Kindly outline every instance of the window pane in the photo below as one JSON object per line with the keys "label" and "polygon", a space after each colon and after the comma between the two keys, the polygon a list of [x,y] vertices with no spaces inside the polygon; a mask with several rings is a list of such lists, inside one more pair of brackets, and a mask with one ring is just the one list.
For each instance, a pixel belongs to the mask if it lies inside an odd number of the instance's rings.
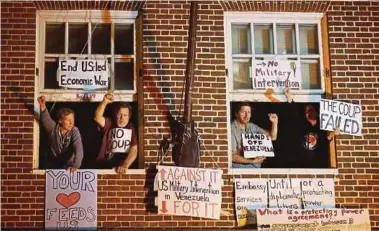
{"label": "window pane", "polygon": [[252,81],[250,77],[251,62],[248,58],[244,60],[234,60],[233,63],[233,88],[236,89],[251,89],[252,87]]}
{"label": "window pane", "polygon": [[250,25],[232,25],[232,53],[235,54],[249,54],[251,53],[250,42]]}
{"label": "window pane", "polygon": [[273,29],[272,24],[270,25],[265,25],[255,24],[254,27],[254,33],[255,53],[258,54],[273,54],[274,52],[273,47]]}
{"label": "window pane", "polygon": [[321,89],[321,79],[319,61],[318,59],[306,59],[301,61],[301,68],[302,84],[302,88],[305,89]]}
{"label": "window pane", "polygon": [[131,24],[115,24],[115,54],[134,54],[134,32],[133,25]]}
{"label": "window pane", "polygon": [[92,32],[93,30],[92,37],[92,44],[91,50],[92,48],[92,54],[110,54],[111,52],[111,24],[92,24]]}
{"label": "window pane", "polygon": [[47,89],[58,89],[59,87],[59,85],[57,81],[57,77],[58,61],[47,61],[45,62],[44,79],[44,88]]}
{"label": "window pane", "polygon": [[88,25],[86,24],[69,24],[69,53],[72,54],[87,54],[88,44],[87,45],[88,33]]}
{"label": "window pane", "polygon": [[64,23],[60,23],[58,24],[46,24],[45,45],[45,53],[56,54],[64,54],[65,50],[64,51],[65,41],[65,25]]}
{"label": "window pane", "polygon": [[134,79],[133,60],[129,58],[128,62],[115,62],[115,89],[118,90],[133,90],[134,88]]}
{"label": "window pane", "polygon": [[299,25],[300,46],[300,53],[303,54],[319,54],[318,45],[318,40],[317,25]]}
{"label": "window pane", "polygon": [[276,28],[277,28],[277,42],[278,54],[283,54],[281,55],[290,54],[296,54],[296,43],[295,26],[293,25],[284,25],[278,24]]}

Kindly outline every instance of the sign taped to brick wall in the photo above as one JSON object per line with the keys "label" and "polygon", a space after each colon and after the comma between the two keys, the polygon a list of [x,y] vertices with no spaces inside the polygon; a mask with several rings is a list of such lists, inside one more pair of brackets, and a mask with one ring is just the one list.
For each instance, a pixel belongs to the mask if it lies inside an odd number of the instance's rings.
{"label": "sign taped to brick wall", "polygon": [[297,61],[289,60],[254,60],[253,63],[252,84],[254,89],[281,89],[286,88],[297,89],[301,89],[302,81],[300,73],[299,64]]}
{"label": "sign taped to brick wall", "polygon": [[242,135],[242,142],[244,153],[244,157],[247,158],[253,158],[261,156],[270,157],[274,157],[274,151],[272,143],[271,137],[268,136],[264,134],[244,133]]}
{"label": "sign taped to brick wall", "polygon": [[328,208],[334,208],[335,204],[334,179],[302,179],[274,178],[272,179],[235,179],[235,195],[236,215],[238,226],[242,226],[256,224],[256,208],[291,208],[295,209]]}
{"label": "sign taped to brick wall", "polygon": [[60,87],[72,89],[108,89],[109,80],[109,65],[106,60],[80,60],[64,59],[60,59],[59,62],[58,74],[57,79]]}
{"label": "sign taped to brick wall", "polygon": [[157,182],[158,196],[158,214],[167,215],[180,215],[216,219],[220,219],[221,204],[222,198],[221,185],[222,187],[222,170],[218,169],[187,168],[181,167],[161,166],[157,166],[158,172]]}
{"label": "sign taped to brick wall", "polygon": [[109,131],[108,136],[107,153],[124,153],[129,151],[131,142],[132,130],[130,129],[118,128],[114,128]]}
{"label": "sign taped to brick wall", "polygon": [[66,170],[46,170],[46,185],[45,208],[45,229],[50,230],[79,230],[83,229],[94,230],[97,226],[97,174],[96,170],[78,170],[74,172],[70,172]]}
{"label": "sign taped to brick wall", "polygon": [[371,230],[369,215],[368,209],[335,209],[321,208],[319,209],[308,209],[304,210],[292,209],[257,209],[258,231],[279,231],[283,230],[300,231],[313,231],[317,230],[322,231],[349,231],[353,230],[356,231],[367,231]]}
{"label": "sign taped to brick wall", "polygon": [[342,102],[333,100],[328,100],[324,99],[320,101],[320,129],[324,130],[333,131],[339,129],[342,134],[346,134],[355,135],[361,136],[362,124],[362,107],[359,105]]}

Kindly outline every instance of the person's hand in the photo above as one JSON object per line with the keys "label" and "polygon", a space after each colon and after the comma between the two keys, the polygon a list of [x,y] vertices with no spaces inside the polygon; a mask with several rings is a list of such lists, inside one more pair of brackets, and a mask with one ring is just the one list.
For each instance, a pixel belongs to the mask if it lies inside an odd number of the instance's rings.
{"label": "person's hand", "polygon": [[293,99],[292,94],[290,88],[285,88],[284,91],[284,93],[286,97],[288,103],[294,102],[293,101]]}
{"label": "person's hand", "polygon": [[274,124],[277,124],[278,122],[278,118],[277,114],[273,113],[269,113],[271,114],[268,114],[270,122]]}
{"label": "person's hand", "polygon": [[337,128],[334,132],[334,137],[336,135],[340,135],[341,133],[339,128]]}
{"label": "person's hand", "polygon": [[119,166],[117,167],[116,167],[115,171],[117,172],[115,173],[121,174],[125,174],[127,172],[128,168],[123,166]]}
{"label": "person's hand", "polygon": [[249,159],[252,165],[253,164],[259,164],[263,163],[266,157],[256,157],[258,158],[250,159]]}
{"label": "person's hand", "polygon": [[333,140],[333,139],[336,135],[340,135],[341,133],[339,128],[336,129],[336,130],[329,133],[327,138],[328,138],[329,141]]}
{"label": "person's hand", "polygon": [[104,95],[103,102],[107,104],[112,103],[114,99],[114,95],[109,93],[108,93]]}
{"label": "person's hand", "polygon": [[44,96],[39,96],[37,99],[38,102],[40,106],[40,109],[42,112],[46,110],[46,101]]}
{"label": "person's hand", "polygon": [[72,166],[70,167],[69,168],[68,166],[67,171],[72,172],[74,172],[78,169],[76,167]]}

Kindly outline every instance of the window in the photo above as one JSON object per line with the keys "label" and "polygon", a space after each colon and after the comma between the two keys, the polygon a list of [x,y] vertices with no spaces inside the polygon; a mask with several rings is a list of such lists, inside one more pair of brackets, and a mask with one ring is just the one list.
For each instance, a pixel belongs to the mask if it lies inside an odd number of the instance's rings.
{"label": "window", "polygon": [[[229,113],[228,117],[229,125],[229,153],[231,153],[232,131],[231,124],[235,117],[235,112],[240,102],[248,102],[253,109],[250,122],[254,122],[263,129],[270,130],[271,126],[267,114],[272,113],[278,114],[279,120],[278,139],[273,142],[275,153],[275,158],[266,158],[262,166],[264,168],[295,168],[295,165],[282,166],[280,157],[292,151],[284,140],[293,134],[295,129],[288,124],[294,120],[291,116],[293,110],[297,111],[299,116],[304,116],[304,111],[307,103],[312,104],[317,110],[319,101],[326,93],[330,93],[329,80],[324,75],[324,69],[330,68],[324,63],[328,52],[323,52],[327,47],[327,36],[321,34],[324,25],[323,14],[319,13],[244,13],[228,12],[224,14],[226,50],[226,63],[228,79],[227,84]],[[283,89],[287,87],[291,88],[295,103],[287,104]],[[329,153],[334,148],[326,150],[328,158],[332,158]],[[230,169],[233,161],[229,157]],[[300,167],[305,167],[300,163]]]}
{"label": "window", "polygon": [[[36,96],[42,95],[46,97],[49,113],[54,119],[54,112],[61,107],[67,107],[74,110],[76,120],[75,124],[79,129],[83,140],[84,156],[83,166],[91,169],[91,157],[95,158],[98,150],[93,143],[99,143],[99,138],[93,118],[95,109],[106,93],[113,93],[117,102],[129,102],[132,106],[132,122],[137,131],[140,124],[138,113],[138,102],[139,98],[137,77],[138,59],[136,39],[139,33],[137,31],[138,21],[137,12],[108,11],[106,15],[100,11],[37,11],[37,43],[36,68],[37,72],[36,87]],[[82,82],[74,86],[70,86],[69,75],[64,77],[60,72],[64,69],[60,66],[70,62],[91,65],[86,69],[95,70],[101,70],[105,73],[101,80],[97,82],[95,87],[87,82]],[[37,123],[35,131],[42,131],[35,135],[34,168],[43,168],[43,151],[46,147],[42,128]],[[137,168],[144,168],[141,158],[137,161]],[[77,71],[75,65],[67,67],[69,72]],[[109,105],[104,115],[110,115]]]}

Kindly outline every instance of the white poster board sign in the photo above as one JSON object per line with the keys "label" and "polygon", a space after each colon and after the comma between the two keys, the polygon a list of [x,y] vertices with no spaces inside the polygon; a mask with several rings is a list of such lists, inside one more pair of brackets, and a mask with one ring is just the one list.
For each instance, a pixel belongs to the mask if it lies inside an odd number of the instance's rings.
{"label": "white poster board sign", "polygon": [[335,209],[321,208],[319,209],[308,209],[304,210],[292,209],[257,209],[258,231],[288,230],[295,231],[313,231],[317,230],[334,231],[370,231],[371,229],[368,209]]}
{"label": "white poster board sign", "polygon": [[77,230],[82,229],[95,230],[97,226],[97,174],[96,170],[78,170],[74,172],[70,172],[66,170],[46,170],[46,185],[45,208],[45,230]]}
{"label": "white poster board sign", "polygon": [[216,219],[220,219],[221,204],[222,198],[221,185],[222,187],[222,170],[218,169],[187,168],[181,167],[163,166],[157,166],[158,172],[157,184],[156,186],[158,190],[158,214],[169,215],[179,215]]}
{"label": "white poster board sign", "polygon": [[320,129],[329,131],[333,131],[339,129],[342,134],[356,135],[361,136],[362,124],[362,109],[360,105],[353,104],[332,100],[328,100],[324,99],[320,101]]}
{"label": "white poster board sign", "polygon": [[270,157],[274,157],[274,151],[272,143],[271,137],[268,136],[264,134],[244,133],[242,135],[242,142],[244,153],[244,157],[247,158],[253,158],[261,156]]}
{"label": "white poster board sign", "polygon": [[301,195],[301,191],[300,186],[297,182],[292,179],[288,178],[268,179],[269,201],[269,208],[285,208],[300,209],[302,200]]}
{"label": "white poster board sign", "polygon": [[301,190],[303,209],[323,208],[335,208],[335,198],[334,183],[334,179],[293,179],[293,184],[300,184]]}
{"label": "white poster board sign", "polygon": [[72,89],[108,89],[109,80],[109,65],[106,60],[80,60],[64,59],[60,59],[59,62],[58,73],[57,71],[58,77],[57,75],[59,86],[62,87]]}
{"label": "white poster board sign", "polygon": [[114,128],[109,131],[108,136],[107,153],[126,153],[129,151],[131,142],[132,131],[131,129],[119,128]]}
{"label": "white poster board sign", "polygon": [[253,66],[252,83],[254,89],[269,89],[267,88],[278,89],[288,88],[295,89],[301,89],[302,81],[300,73],[299,65],[298,61],[290,60],[253,60]]}
{"label": "white poster board sign", "polygon": [[267,208],[268,201],[268,197],[267,180],[265,179],[236,179],[234,184],[235,188],[235,197],[236,215],[238,226],[243,226],[251,224],[256,224],[256,208]]}

